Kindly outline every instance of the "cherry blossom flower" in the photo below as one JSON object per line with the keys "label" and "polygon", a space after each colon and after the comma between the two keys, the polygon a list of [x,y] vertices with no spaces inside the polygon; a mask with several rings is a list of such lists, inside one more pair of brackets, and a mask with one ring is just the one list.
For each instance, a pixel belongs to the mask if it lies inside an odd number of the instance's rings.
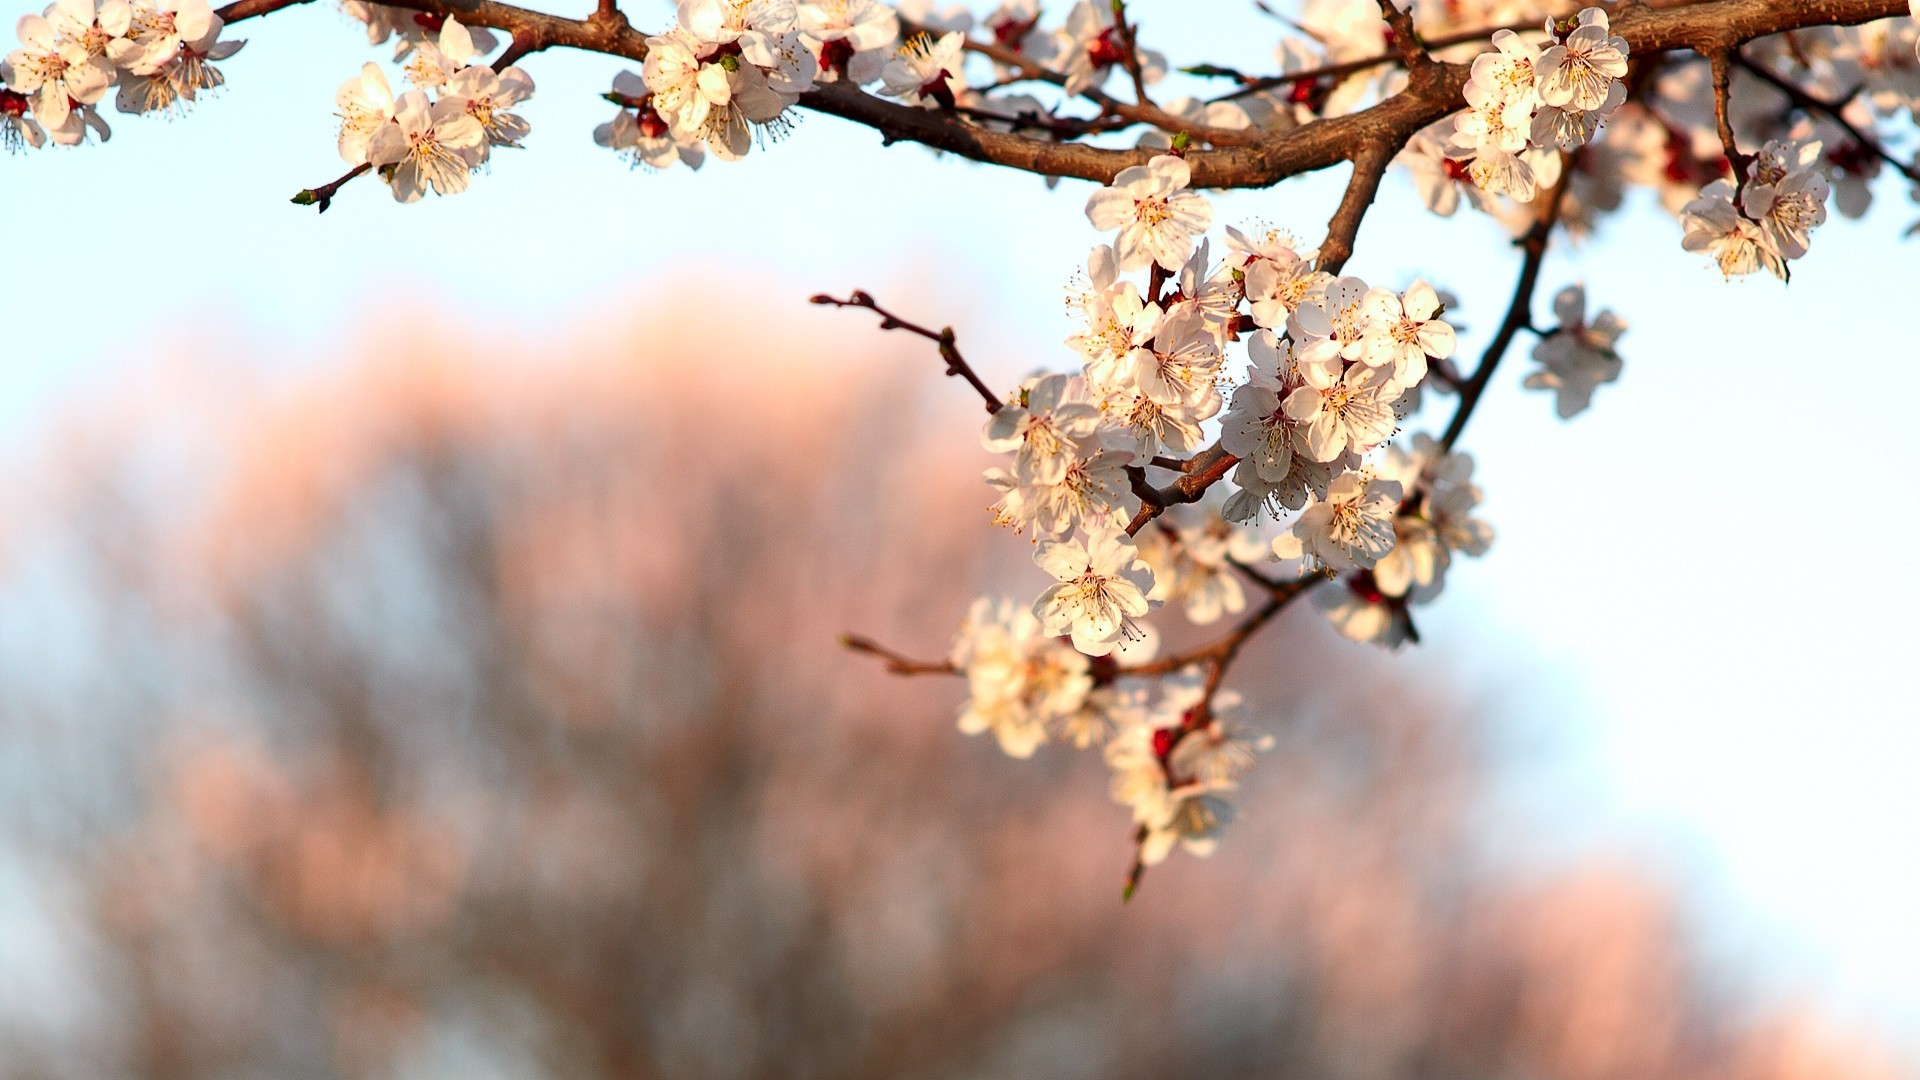
{"label": "cherry blossom flower", "polygon": [[1260,561],[1266,554],[1266,544],[1250,530],[1234,526],[1209,510],[1198,524],[1144,530],[1139,541],[1139,551],[1154,575],[1154,586],[1147,599],[1165,604],[1180,603],[1188,620],[1196,625],[1210,625],[1225,616],[1245,611],[1246,593],[1232,562],[1249,564]]}
{"label": "cherry blossom flower", "polygon": [[375,134],[394,120],[395,100],[385,75],[379,65],[368,61],[363,67],[360,75],[343,83],[336,94],[336,107],[342,123],[337,145],[341,156],[350,166],[367,162],[368,148]]}
{"label": "cherry blossom flower", "polygon": [[859,86],[877,80],[900,33],[898,18],[893,10],[878,0],[816,0],[799,5],[797,26],[801,43],[815,60],[818,82],[833,82],[843,78]]}
{"label": "cherry blossom flower", "polygon": [[0,89],[0,146],[11,152],[17,152],[26,147],[37,148],[44,144],[46,137],[45,129],[28,113],[29,101],[25,95],[12,90]]}
{"label": "cherry blossom flower", "polygon": [[1422,202],[1433,212],[1444,217],[1451,217],[1456,211],[1463,195],[1470,204],[1483,211],[1490,211],[1490,201],[1473,179],[1467,163],[1452,156],[1448,142],[1449,134],[1436,127],[1427,128],[1416,134],[1396,157],[1394,162],[1407,168]]}
{"label": "cherry blossom flower", "polygon": [[6,57],[7,83],[10,90],[29,96],[35,118],[49,130],[64,126],[73,102],[90,105],[100,100],[115,78],[113,66],[106,58],[89,55],[85,45],[57,33],[52,23],[42,15],[23,15],[15,26],[22,45]]}
{"label": "cherry blossom flower", "polygon": [[1742,215],[1733,202],[1734,186],[1726,180],[1717,180],[1702,189],[1698,198],[1686,204],[1681,213],[1681,221],[1685,231],[1682,243],[1685,251],[1710,253],[1724,275],[1730,278],[1751,273],[1763,266],[1783,280],[1787,275],[1785,262],[1759,225]]}
{"label": "cherry blossom flower", "polygon": [[1084,541],[1076,538],[1042,542],[1036,549],[1035,562],[1058,582],[1044,591],[1034,603],[1033,612],[1048,634],[1070,634],[1074,647],[1089,655],[1104,656],[1111,652],[1131,629],[1130,619],[1146,614],[1150,607],[1145,594],[1153,588],[1152,573],[1140,559],[1133,540],[1116,528],[1089,529]]}
{"label": "cherry blossom flower", "polygon": [[1186,306],[1171,314],[1160,324],[1150,347],[1135,349],[1132,354],[1135,364],[1135,382],[1140,392],[1156,403],[1174,405],[1197,402],[1214,390],[1215,379],[1223,359],[1214,334],[1197,308]]}
{"label": "cherry blossom flower", "polygon": [[1172,155],[1158,155],[1143,166],[1132,166],[1118,172],[1111,186],[1095,190],[1087,201],[1086,214],[1095,228],[1104,231],[1119,230],[1114,246],[1120,270],[1129,271],[1156,264],[1168,271],[1178,271],[1191,255],[1196,237],[1212,225],[1212,207],[1199,193],[1186,190],[1192,176],[1185,160]]}
{"label": "cherry blossom flower", "polygon": [[949,32],[936,41],[926,34],[918,34],[899,48],[894,57],[885,64],[880,74],[883,94],[900,98],[904,103],[921,107],[952,109],[966,89],[964,80],[963,33]]}
{"label": "cherry blossom flower", "polygon": [[1394,521],[1403,493],[1400,483],[1361,470],[1344,473],[1331,481],[1325,496],[1306,507],[1289,532],[1274,540],[1274,554],[1283,559],[1303,558],[1318,566],[1338,572],[1370,567],[1391,550],[1395,540]]}
{"label": "cherry blossom flower", "polygon": [[479,123],[465,112],[464,103],[451,97],[430,103],[423,92],[415,90],[402,95],[396,102],[395,123],[379,128],[368,145],[368,160],[377,165],[395,167],[391,186],[395,200],[405,203],[419,200],[429,186],[440,196],[465,191],[475,154],[484,144],[486,135]]}
{"label": "cherry blossom flower", "polygon": [[1390,368],[1395,385],[1403,389],[1418,385],[1425,377],[1428,357],[1443,359],[1450,357],[1457,345],[1453,327],[1438,317],[1441,307],[1438,295],[1427,282],[1416,280],[1403,295],[1384,289],[1372,289],[1362,302],[1367,326],[1363,339],[1364,347],[1360,360],[1367,365]]}
{"label": "cherry blossom flower", "polygon": [[1529,375],[1524,384],[1527,388],[1552,390],[1556,396],[1556,412],[1564,420],[1586,410],[1596,386],[1617,380],[1624,366],[1614,347],[1628,325],[1610,312],[1604,310],[1589,323],[1585,317],[1585,294],[1580,285],[1565,287],[1555,298],[1554,308],[1561,325],[1537,343],[1531,354],[1543,369]]}
{"label": "cherry blossom flower", "polygon": [[1093,685],[1086,656],[1042,633],[1037,618],[1007,598],[997,603],[982,597],[975,601],[950,650],[949,661],[968,678],[970,696],[957,724],[966,735],[992,731],[1003,751],[1013,758],[1026,758],[1047,741],[1051,728],[1088,727],[1088,719],[1082,716]]}
{"label": "cherry blossom flower", "polygon": [[1287,476],[1292,466],[1293,446],[1296,438],[1293,421],[1284,413],[1280,389],[1251,382],[1235,390],[1224,421],[1221,437],[1223,448],[1251,466],[1262,480],[1278,483]]}
{"label": "cherry blossom flower", "polygon": [[1808,250],[1811,229],[1823,223],[1827,217],[1825,203],[1832,188],[1822,170],[1821,144],[1817,141],[1794,143],[1775,141],[1767,143],[1749,165],[1749,181],[1741,193],[1741,209],[1747,218],[1757,222],[1771,249],[1787,260],[1803,257]]}
{"label": "cherry blossom flower", "polygon": [[996,410],[983,431],[983,444],[989,451],[1015,454],[1013,474],[1021,483],[1048,485],[1061,483],[1069,467],[1093,441],[1101,417],[1098,408],[1084,400],[1084,386],[1064,375],[1052,374],[1038,378],[1020,390],[1013,401]]}
{"label": "cherry blossom flower", "polygon": [[1608,17],[1602,9],[1590,6],[1579,13],[1576,26],[1561,42],[1545,49],[1536,65],[1539,72],[1537,91],[1544,105],[1589,111],[1601,109],[1608,99],[1611,85],[1627,74],[1628,45],[1625,39],[1610,34]]}
{"label": "cherry blossom flower", "polygon": [[1300,368],[1304,383],[1290,392],[1282,404],[1287,417],[1299,425],[1295,448],[1317,461],[1330,461],[1349,451],[1364,453],[1391,437],[1399,422],[1392,405],[1402,392],[1389,371],[1356,364],[1341,371],[1331,365],[1309,364]]}
{"label": "cherry blossom flower", "polygon": [[[1119,35],[1110,0],[1078,0],[1069,11],[1064,28],[1058,32],[1054,57],[1066,78],[1063,89],[1071,96],[1103,86],[1115,67],[1123,65],[1128,55]],[[1145,82],[1151,84],[1163,77],[1166,69],[1165,56],[1150,50],[1140,50],[1136,55]]]}
{"label": "cherry blossom flower", "polygon": [[510,109],[531,97],[534,90],[533,80],[525,71],[514,65],[496,73],[490,66],[482,64],[468,67],[456,73],[448,83],[446,95],[464,102],[465,111],[479,124],[487,139],[481,149],[483,157],[486,146],[518,146],[529,134],[530,124]]}

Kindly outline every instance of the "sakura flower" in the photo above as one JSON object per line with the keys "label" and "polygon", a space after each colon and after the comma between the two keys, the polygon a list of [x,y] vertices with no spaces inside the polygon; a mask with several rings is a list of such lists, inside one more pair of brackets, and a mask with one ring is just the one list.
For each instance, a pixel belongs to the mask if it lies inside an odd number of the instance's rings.
{"label": "sakura flower", "polygon": [[486,137],[482,150],[487,146],[517,146],[529,134],[530,126],[526,120],[509,110],[532,96],[534,87],[531,77],[515,65],[497,73],[489,65],[481,64],[465,68],[454,74],[447,86],[446,96],[463,101],[465,110],[480,126]]}
{"label": "sakura flower", "polygon": [[6,57],[8,88],[31,98],[34,117],[49,130],[64,126],[73,102],[90,105],[100,100],[114,79],[113,67],[105,57],[90,56],[84,44],[58,34],[47,18],[31,14],[22,16],[15,25],[22,45]]}
{"label": "sakura flower", "polygon": [[1226,229],[1230,252],[1226,264],[1242,274],[1244,292],[1256,325],[1274,330],[1284,325],[1288,316],[1332,280],[1331,276],[1312,267],[1317,250],[1298,248],[1291,236],[1274,230],[1268,230],[1255,238],[1229,225]]}
{"label": "sakura flower", "polygon": [[1069,459],[1059,480],[1051,483],[1023,482],[1006,470],[990,469],[985,472],[987,483],[1003,493],[993,509],[995,523],[1040,536],[1060,536],[1075,528],[1123,527],[1132,514],[1126,503],[1131,487],[1124,468],[1133,456],[1125,451],[1101,451]]}
{"label": "sakura flower", "polygon": [[1306,558],[1310,563],[1338,572],[1370,567],[1391,550],[1395,540],[1394,521],[1403,493],[1399,482],[1379,478],[1364,470],[1344,473],[1329,483],[1326,495],[1309,506],[1294,523],[1291,531],[1275,539],[1274,551],[1281,559]]}
{"label": "sakura flower", "polygon": [[1455,213],[1463,196],[1479,210],[1488,211],[1492,205],[1474,181],[1467,163],[1451,156],[1447,136],[1431,127],[1416,134],[1396,157],[1394,162],[1407,168],[1421,200],[1432,212],[1448,218]]}
{"label": "sakura flower", "polygon": [[405,68],[408,79],[417,87],[428,89],[447,85],[457,73],[470,67],[481,55],[477,49],[470,31],[456,18],[449,16],[443,25],[436,40],[428,39],[415,49]]}
{"label": "sakura flower", "polygon": [[76,146],[84,142],[89,134],[93,134],[103,143],[111,138],[111,130],[94,105],[76,104],[71,106],[63,122],[59,125],[47,124],[45,128],[48,139],[56,145],[65,146]]}
{"label": "sakura flower", "polygon": [[1544,105],[1581,110],[1599,110],[1605,105],[1613,83],[1626,75],[1629,48],[1625,39],[1610,34],[1608,17],[1603,10],[1590,6],[1579,13],[1576,27],[1563,40],[1543,51],[1536,66],[1539,71],[1537,91]]}
{"label": "sakura flower", "polygon": [[1425,378],[1428,356],[1443,360],[1452,355],[1456,344],[1454,328],[1438,317],[1441,306],[1437,292],[1425,281],[1415,281],[1403,296],[1384,289],[1371,290],[1363,301],[1367,326],[1361,363],[1390,370],[1396,385],[1404,389],[1418,384]]}
{"label": "sakura flower", "polygon": [[1041,377],[1022,389],[1013,401],[997,410],[987,423],[982,442],[989,451],[1015,454],[1013,474],[1024,483],[1047,485],[1059,484],[1085,444],[1091,443],[1101,418],[1097,408],[1081,398],[1085,388],[1065,375],[1053,374]]}
{"label": "sakura flower", "polygon": [[1143,459],[1164,450],[1174,454],[1188,454],[1198,450],[1206,442],[1201,424],[1220,412],[1222,397],[1216,388],[1207,385],[1194,400],[1169,403],[1156,401],[1144,393],[1117,396],[1101,404],[1112,426],[1108,433],[1115,442]]}
{"label": "sakura flower", "polygon": [[675,140],[667,122],[652,105],[651,96],[638,76],[624,71],[614,79],[614,93],[637,102],[633,111],[622,108],[610,122],[595,127],[594,137],[596,144],[628,155],[633,164],[658,169],[665,169],[678,161],[696,170],[704,163],[704,147],[700,144]]}
{"label": "sakura flower", "polygon": [[818,82],[832,82],[844,78],[856,85],[865,85],[879,78],[888,57],[888,51],[899,37],[899,21],[894,11],[878,0],[817,0],[799,5],[797,26],[800,41],[815,60]]}
{"label": "sakura flower", "polygon": [[967,677],[971,696],[958,721],[959,730],[970,735],[992,730],[1003,751],[1015,758],[1027,758],[1048,739],[1050,727],[1088,726],[1081,715],[1092,687],[1087,657],[1043,633],[1033,614],[1006,598],[996,604],[982,597],[974,602],[948,656],[951,663]]}
{"label": "sakura flower", "polygon": [[1529,128],[1529,137],[1535,145],[1570,150],[1579,148],[1592,140],[1600,127],[1625,101],[1626,91],[1624,84],[1616,81],[1610,84],[1606,96],[1599,107],[1589,110],[1574,109],[1570,107],[1544,106],[1535,115]]}
{"label": "sakura flower", "polygon": [[99,57],[106,53],[110,44],[116,39],[124,37],[132,28],[134,8],[127,0],[107,0],[102,4],[96,4],[95,0],[57,0],[43,13],[59,36],[80,45],[89,57]]}
{"label": "sakura flower", "polygon": [[1282,407],[1282,398],[1279,389],[1250,382],[1236,389],[1224,421],[1221,438],[1223,448],[1251,466],[1262,480],[1278,483],[1287,476],[1292,466],[1294,426]]}
{"label": "sakura flower", "polygon": [[107,43],[107,56],[113,64],[137,75],[153,73],[175,58],[183,43],[209,41],[221,31],[221,21],[205,0],[170,0],[170,8],[142,2],[134,6],[126,34]]}
{"label": "sakura flower", "polygon": [[1368,327],[1365,300],[1369,290],[1365,282],[1358,277],[1346,276],[1327,283],[1318,294],[1301,303],[1286,323],[1295,344],[1299,364],[1322,364],[1341,359],[1357,361],[1365,352]]}
{"label": "sakura flower", "polygon": [[1271,749],[1273,738],[1248,729],[1241,715],[1241,698],[1231,691],[1216,692],[1207,712],[1205,722],[1188,728],[1173,747],[1167,758],[1168,771],[1173,776],[1201,784],[1213,791],[1229,789],[1255,765],[1255,752]]}
{"label": "sakura flower", "polygon": [[1036,549],[1035,562],[1058,582],[1044,591],[1035,602],[1033,612],[1048,634],[1070,633],[1075,648],[1088,655],[1103,656],[1111,652],[1130,629],[1130,618],[1144,615],[1150,608],[1145,594],[1154,586],[1151,572],[1139,559],[1133,540],[1118,529],[1097,528],[1088,532],[1084,540],[1043,541]]}
{"label": "sakura flower", "polygon": [[1397,648],[1415,637],[1406,599],[1383,593],[1372,571],[1360,570],[1341,577],[1338,581],[1313,590],[1310,596],[1313,606],[1327,618],[1341,635],[1355,642],[1376,644],[1389,648]]}
{"label": "sakura flower", "polygon": [[[1069,11],[1064,28],[1057,35],[1055,62],[1063,64],[1064,90],[1068,95],[1076,95],[1102,86],[1116,66],[1124,65],[1128,53],[1120,39],[1110,0],[1078,0]],[[1142,50],[1136,55],[1145,83],[1157,82],[1164,74],[1167,65],[1163,55],[1149,50]]]}
{"label": "sakura flower", "polygon": [[[1122,724],[1103,752],[1111,772],[1110,795],[1115,802],[1128,807],[1141,833],[1137,858],[1142,866],[1159,865],[1177,845],[1202,858],[1214,851],[1220,830],[1232,817],[1232,808],[1218,793],[1231,788],[1231,782],[1183,778],[1177,784],[1171,780],[1165,754],[1171,752],[1182,731],[1177,714],[1168,718],[1169,705],[1163,704],[1141,717]],[[1192,699],[1195,691],[1189,691],[1181,700]]]}
{"label": "sakura flower", "polygon": [[484,145],[486,135],[480,124],[466,113],[463,102],[448,97],[430,104],[423,92],[415,90],[402,95],[396,103],[395,123],[379,128],[368,145],[368,160],[378,166],[395,166],[391,187],[397,202],[416,202],[429,186],[440,196],[465,191],[472,165],[472,154]]}
{"label": "sakura flower", "polygon": [[1135,283],[1119,279],[1117,261],[1112,248],[1104,246],[1095,247],[1089,256],[1089,284],[1070,298],[1069,305],[1081,308],[1087,323],[1085,330],[1069,338],[1066,343],[1080,353],[1087,364],[1087,377],[1100,394],[1130,393],[1137,389],[1131,380],[1135,364],[1133,353],[1151,341],[1159,326],[1163,313],[1159,306],[1144,302]]}
{"label": "sakura flower", "polygon": [[1510,30],[1503,29],[1494,32],[1489,40],[1497,51],[1476,55],[1470,69],[1470,81],[1481,85],[1494,98],[1522,103],[1531,111],[1534,101],[1537,72],[1541,59],[1541,51],[1533,42]]}
{"label": "sakura flower", "polygon": [[1531,355],[1543,368],[1527,377],[1524,384],[1527,388],[1552,390],[1556,395],[1556,411],[1563,420],[1586,410],[1596,386],[1617,380],[1624,366],[1614,347],[1628,326],[1611,312],[1603,311],[1590,322],[1585,319],[1585,291],[1577,285],[1562,289],[1553,304],[1561,325],[1537,343]]}
{"label": "sakura flower", "polygon": [[1197,525],[1147,530],[1139,545],[1142,558],[1154,573],[1154,589],[1147,595],[1150,601],[1181,604],[1189,621],[1197,625],[1210,625],[1225,616],[1242,612],[1246,606],[1245,589],[1230,562],[1253,563],[1265,556],[1265,545],[1249,530],[1236,528],[1211,513]]}
{"label": "sakura flower", "polygon": [[1192,176],[1186,160],[1170,155],[1158,155],[1143,166],[1132,166],[1118,172],[1111,186],[1094,191],[1086,204],[1087,217],[1100,231],[1120,230],[1114,246],[1121,271],[1136,270],[1156,263],[1167,271],[1178,271],[1192,253],[1195,237],[1209,229],[1213,220],[1211,204],[1200,194],[1186,190]]}
{"label": "sakura flower", "polygon": [[732,85],[724,65],[703,63],[695,53],[693,40],[677,29],[670,33],[648,38],[648,52],[643,69],[643,80],[653,96],[653,106],[677,132],[690,138],[703,135],[709,112],[717,107],[724,108],[731,99]]}
{"label": "sakura flower", "polygon": [[1741,194],[1741,207],[1746,217],[1757,222],[1771,249],[1788,261],[1806,255],[1811,229],[1826,221],[1826,200],[1832,188],[1822,170],[1821,144],[1817,141],[1790,143],[1775,141],[1767,143],[1749,165],[1749,181]]}
{"label": "sakura flower", "polygon": [[952,109],[965,90],[963,56],[964,34],[951,31],[936,41],[925,34],[918,34],[898,49],[895,56],[881,70],[882,94],[900,98],[905,104],[931,108]]}
{"label": "sakura flower", "polygon": [[1773,242],[1757,224],[1743,216],[1733,204],[1734,188],[1727,180],[1716,180],[1701,190],[1699,197],[1684,206],[1680,220],[1685,230],[1683,245],[1685,251],[1710,253],[1725,276],[1730,278],[1754,272],[1763,265],[1783,280],[1787,275],[1784,258],[1773,248]]}
{"label": "sakura flower", "polygon": [[1316,461],[1330,461],[1349,451],[1362,454],[1390,438],[1399,423],[1392,406],[1402,389],[1394,383],[1390,370],[1370,368],[1358,363],[1342,372],[1333,365],[1310,364],[1301,366],[1304,383],[1289,393],[1282,404],[1287,418],[1298,424],[1297,448]]}
{"label": "sakura flower", "polygon": [[340,155],[350,166],[367,162],[368,148],[376,132],[392,122],[395,114],[395,100],[382,69],[374,62],[366,62],[359,77],[344,82],[336,93],[336,107],[342,123],[337,145]]}
{"label": "sakura flower", "polygon": [[46,131],[28,112],[29,100],[25,95],[11,90],[0,89],[0,146],[10,152],[18,152],[24,147],[38,148],[45,143]]}
{"label": "sakura flower", "polygon": [[1198,401],[1211,391],[1223,358],[1214,335],[1201,312],[1187,305],[1161,322],[1150,347],[1133,350],[1135,383],[1141,392],[1153,401],[1166,406]]}

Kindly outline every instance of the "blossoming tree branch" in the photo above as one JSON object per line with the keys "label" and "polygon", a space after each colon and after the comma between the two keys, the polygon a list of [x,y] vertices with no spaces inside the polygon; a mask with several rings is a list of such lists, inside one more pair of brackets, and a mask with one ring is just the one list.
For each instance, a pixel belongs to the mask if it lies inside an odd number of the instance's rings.
{"label": "blossoming tree branch", "polygon": [[[344,0],[374,46],[392,42],[395,71],[370,60],[335,92],[343,175],[300,190],[293,201],[325,211],[348,183],[384,184],[401,203],[462,192],[496,147],[522,145],[530,127],[514,110],[535,91],[522,61],[560,47],[635,60],[605,95],[617,111],[592,134],[597,143],[652,169],[735,160],[790,126],[791,109],[810,109],[982,163],[1095,183],[1084,209],[1095,243],[1072,289],[1082,328],[1066,342],[1073,365],[995,389],[967,363],[954,332],[915,323],[863,291],[814,301],[870,311],[885,328],[919,335],[986,406],[985,446],[1005,459],[985,474],[995,522],[1029,539],[1048,584],[1035,599],[978,600],[942,660],[917,660],[864,637],[845,640],[901,675],[964,675],[971,693],[959,723],[1023,759],[1050,742],[1102,750],[1136,848],[1126,888],[1176,848],[1207,853],[1232,812],[1226,798],[1264,745],[1225,677],[1276,613],[1305,596],[1347,637],[1393,647],[1418,639],[1413,609],[1438,597],[1453,558],[1484,554],[1492,539],[1460,440],[1496,369],[1523,334],[1533,341],[1525,386],[1549,393],[1561,418],[1575,417],[1621,370],[1622,322],[1570,286],[1537,303],[1544,253],[1559,233],[1588,229],[1632,187],[1649,187],[1678,219],[1678,248],[1708,256],[1729,278],[1764,270],[1785,279],[1829,211],[1858,218],[1883,171],[1920,185],[1920,173],[1893,150],[1896,118],[1920,116],[1920,0],[1628,0],[1595,6],[1533,0],[1302,0],[1267,73],[1193,62],[1181,70],[1217,88],[1209,98],[1155,96],[1169,66],[1121,0],[1075,0],[1058,21],[1035,0],[1005,0],[987,15],[926,0],[682,0],[670,25],[636,29],[615,0],[575,19],[489,0]],[[218,66],[241,48],[226,29],[308,0],[63,0],[18,22],[19,45],[0,68],[0,135],[11,150],[107,140],[106,96],[121,114],[179,113],[226,80]],[[1447,317],[1459,301],[1425,280],[1387,289],[1341,273],[1387,169],[1404,167],[1434,214],[1490,214],[1513,232],[1520,262],[1504,315],[1485,350],[1468,364]],[[1313,246],[1265,226],[1217,224],[1207,190],[1257,187],[1338,165],[1349,169],[1344,195]],[[1149,614],[1160,607],[1226,631],[1189,651],[1162,653]],[[1400,431],[1425,398],[1452,402],[1439,434]]]}

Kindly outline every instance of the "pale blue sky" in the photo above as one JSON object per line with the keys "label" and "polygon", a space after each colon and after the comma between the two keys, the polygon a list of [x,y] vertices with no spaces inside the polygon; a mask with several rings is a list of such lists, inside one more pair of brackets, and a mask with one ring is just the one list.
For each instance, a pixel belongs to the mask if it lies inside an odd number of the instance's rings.
{"label": "pale blue sky", "polygon": [[[1520,770],[1489,823],[1547,856],[1598,848],[1643,851],[1703,891],[1702,917],[1723,949],[1767,967],[1782,995],[1818,994],[1859,1015],[1894,1022],[1920,1048],[1919,787],[1909,779],[1920,741],[1909,674],[1920,593],[1905,545],[1920,519],[1903,481],[1915,462],[1904,428],[1919,385],[1912,311],[1917,250],[1898,236],[1919,212],[1889,183],[1867,221],[1828,223],[1788,289],[1767,278],[1728,283],[1680,247],[1675,222],[1640,199],[1574,258],[1550,258],[1540,304],[1572,279],[1629,320],[1625,376],[1574,422],[1556,420],[1548,397],[1519,391],[1525,348],[1512,356],[1467,436],[1500,538],[1486,560],[1457,569],[1406,663],[1450,665],[1506,718]],[[1096,239],[1079,211],[1088,189],[947,160],[825,117],[807,115],[787,142],[698,172],[634,173],[589,138],[612,108],[595,99],[622,64],[572,53],[534,57],[529,148],[502,154],[465,196],[401,207],[371,180],[349,187],[324,217],[286,203],[295,191],[336,177],[332,93],[373,51],[346,17],[324,2],[236,28],[250,46],[225,65],[231,88],[174,123],[117,117],[110,145],[0,160],[12,276],[0,416],[15,447],[58,399],[110,393],[123,363],[197,341],[280,341],[292,363],[363,320],[456,312],[478,327],[535,340],[651,284],[694,281],[757,305],[802,307],[808,293],[935,282],[952,291],[948,310],[915,312],[957,326],[992,382],[1043,364],[1065,365],[1062,285]],[[1488,222],[1425,216],[1400,175],[1390,178],[1349,269],[1389,285],[1424,276],[1456,291],[1474,352],[1506,304],[1514,260]],[[1274,24],[1224,3],[1237,51],[1198,53],[1175,0],[1137,0],[1147,40],[1184,64],[1202,59],[1264,69]],[[1220,221],[1261,218],[1315,241],[1338,194],[1338,175],[1220,199]],[[665,21],[667,4],[633,6],[642,27]],[[865,322],[822,312],[847,333],[870,332]]]}

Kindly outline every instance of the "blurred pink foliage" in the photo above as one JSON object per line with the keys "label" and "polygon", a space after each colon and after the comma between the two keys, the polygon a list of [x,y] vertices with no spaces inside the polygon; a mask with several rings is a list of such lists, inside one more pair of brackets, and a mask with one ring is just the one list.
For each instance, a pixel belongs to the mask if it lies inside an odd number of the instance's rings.
{"label": "blurred pink foliage", "polygon": [[750,1076],[1444,1077],[1561,1080],[1873,1080],[1900,1075],[1894,1059],[1805,1010],[1758,1014],[1698,962],[1675,895],[1631,864],[1594,865],[1520,882],[1478,853],[1467,815],[1480,781],[1471,716],[1448,692],[1294,614],[1241,677],[1277,747],[1250,789],[1234,843],[1211,861],[1172,861],[1124,908],[1117,873],[1131,853],[1124,812],[1103,800],[1099,761],[1055,748],[1021,763],[953,730],[958,681],[893,679],[834,645],[854,625],[937,649],[972,596],[1026,572],[1024,544],[954,527],[988,501],[963,446],[975,418],[912,345],[801,315],[739,338],[690,295],[559,342],[514,345],[454,334],[371,333],[356,359],[274,379],[187,363],[112,415],[88,410],[66,427],[10,513],[0,667],[17,691],[0,708],[5,851],[37,868],[38,912],[63,1006],[0,1004],[0,1075],[25,1077]]}

